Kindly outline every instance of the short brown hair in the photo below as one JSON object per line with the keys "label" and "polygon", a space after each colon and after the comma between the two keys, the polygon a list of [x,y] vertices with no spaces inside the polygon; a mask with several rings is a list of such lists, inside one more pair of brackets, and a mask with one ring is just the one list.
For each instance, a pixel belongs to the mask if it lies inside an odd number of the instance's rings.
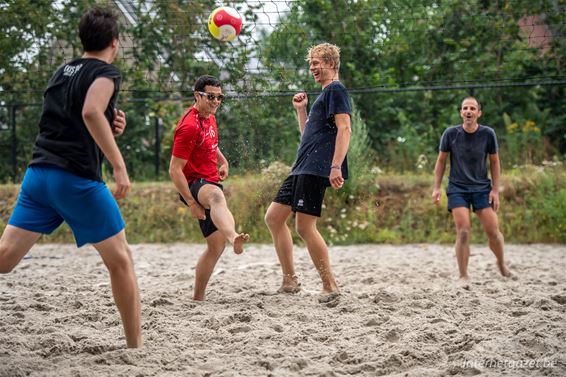
{"label": "short brown hair", "polygon": [[315,56],[320,57],[324,61],[328,63],[332,63],[336,71],[338,71],[340,66],[340,48],[333,44],[327,43],[323,43],[311,47],[308,49],[306,59],[308,61]]}
{"label": "short brown hair", "polygon": [[472,96],[467,96],[469,97],[464,98],[461,103],[461,108],[463,103],[463,102],[467,100],[473,100],[477,103],[478,107],[478,111],[479,109],[481,112],[481,105],[478,99]]}
{"label": "short brown hair", "polygon": [[117,15],[110,8],[102,8],[96,7],[84,13],[79,22],[79,36],[85,52],[92,52],[101,51],[109,47],[114,39],[118,39],[119,35],[119,27]]}

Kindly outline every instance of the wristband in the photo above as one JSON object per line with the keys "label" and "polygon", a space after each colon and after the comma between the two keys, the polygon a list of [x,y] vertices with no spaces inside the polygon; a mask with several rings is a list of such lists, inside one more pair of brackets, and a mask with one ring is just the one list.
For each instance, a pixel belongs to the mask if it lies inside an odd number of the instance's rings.
{"label": "wristband", "polygon": [[332,169],[337,169],[341,170],[341,166],[336,165],[332,165],[331,168]]}

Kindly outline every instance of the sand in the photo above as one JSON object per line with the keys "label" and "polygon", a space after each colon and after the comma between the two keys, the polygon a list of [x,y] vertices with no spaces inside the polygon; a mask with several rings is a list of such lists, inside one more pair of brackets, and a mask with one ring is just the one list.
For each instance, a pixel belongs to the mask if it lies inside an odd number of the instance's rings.
{"label": "sand", "polygon": [[79,249],[72,245],[37,245],[11,274],[0,275],[0,376],[340,376],[344,375],[439,376],[445,375],[520,376],[566,376],[566,247],[561,245],[509,245],[506,250],[514,277],[506,280],[498,275],[494,258],[485,246],[473,246],[470,264],[471,283],[467,286],[458,285],[456,263],[452,246],[414,245],[393,246],[371,245],[331,247],[331,258],[343,295],[337,300],[322,305],[318,301],[320,283],[304,247],[295,249],[295,259],[303,291],[295,295],[275,294],[280,282],[280,269],[271,245],[252,245],[240,257],[226,250],[219,263],[208,289],[207,302],[191,301],[195,263],[204,245],[175,244],[132,245],[142,299],[144,349],[126,350],[120,321],[111,296],[108,274],[97,253],[90,246]]}

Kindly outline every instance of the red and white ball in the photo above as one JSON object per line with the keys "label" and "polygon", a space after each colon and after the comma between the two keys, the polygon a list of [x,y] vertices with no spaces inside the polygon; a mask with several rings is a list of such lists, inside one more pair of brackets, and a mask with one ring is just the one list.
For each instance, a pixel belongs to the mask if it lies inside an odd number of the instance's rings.
{"label": "red and white ball", "polygon": [[239,35],[242,27],[242,19],[238,12],[233,8],[225,6],[217,8],[210,14],[208,21],[208,28],[213,37],[224,42],[233,40]]}

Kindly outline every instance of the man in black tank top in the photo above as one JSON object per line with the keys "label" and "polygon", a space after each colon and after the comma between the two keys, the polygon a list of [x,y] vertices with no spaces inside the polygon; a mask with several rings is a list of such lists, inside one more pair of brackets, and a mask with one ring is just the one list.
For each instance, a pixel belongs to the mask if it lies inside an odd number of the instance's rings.
{"label": "man in black tank top", "polygon": [[[130,250],[124,232],[125,225],[115,199],[125,198],[131,187],[125,163],[113,136],[123,133],[126,123],[125,113],[114,108],[121,78],[117,68],[111,64],[117,56],[119,45],[119,27],[116,17],[111,11],[103,9],[93,9],[82,16],[79,27],[79,35],[85,51],[83,56],[60,67],[53,75],[44,94],[43,110],[39,123],[39,132],[34,145],[32,158],[22,183],[17,203],[0,240],[0,273],[8,273],[14,268],[43,234],[49,234],[65,221],[72,230],[78,247],[90,242],[97,249],[110,273],[113,294],[123,322],[128,347],[138,347],[142,345],[139,293]],[[116,189],[112,195],[101,178],[101,166],[104,155],[112,165]]]}

